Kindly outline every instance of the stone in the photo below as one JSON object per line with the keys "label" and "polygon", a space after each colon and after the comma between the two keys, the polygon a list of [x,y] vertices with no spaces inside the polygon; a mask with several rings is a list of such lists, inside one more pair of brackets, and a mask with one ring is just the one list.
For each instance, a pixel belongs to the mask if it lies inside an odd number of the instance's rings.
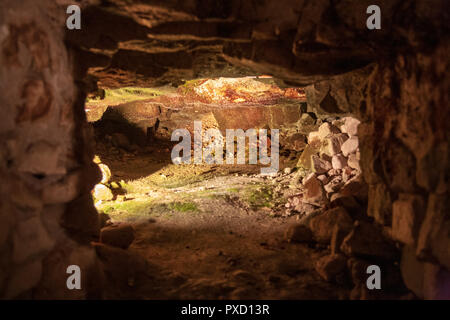
{"label": "stone", "polygon": [[317,155],[313,155],[311,158],[312,164],[312,171],[319,174],[324,173],[331,169],[331,163],[318,157]]}
{"label": "stone", "polygon": [[289,242],[297,242],[301,243],[304,242],[309,243],[314,241],[312,231],[304,225],[300,224],[294,224],[290,226],[289,226],[285,234],[285,239]]}
{"label": "stone", "polygon": [[386,152],[383,167],[384,172],[383,177],[391,190],[400,193],[414,193],[416,189],[414,178],[415,174],[414,168],[416,164],[416,161],[412,152],[398,141],[394,140],[390,147],[386,149]]}
{"label": "stone", "polygon": [[330,246],[331,248],[331,253],[334,254],[340,253],[340,247],[344,239],[348,234],[349,233],[349,229],[347,227],[343,227],[337,224],[333,226],[333,228]]}
{"label": "stone", "polygon": [[113,195],[111,190],[106,186],[102,184],[98,184],[94,187],[93,194],[94,198],[97,200],[107,201],[112,200],[114,196]]}
{"label": "stone", "polygon": [[344,182],[347,182],[353,175],[354,177],[354,169],[353,171],[351,167],[345,166],[342,170],[342,178]]}
{"label": "stone", "polygon": [[450,269],[450,237],[448,236],[450,232],[449,205],[450,201],[448,195],[438,195],[431,193],[428,197],[426,213],[425,217],[421,225],[417,242],[417,254],[419,258],[434,261],[438,261],[447,268]]}
{"label": "stone", "polygon": [[13,250],[12,261],[17,264],[21,263],[33,256],[43,255],[48,252],[53,248],[55,241],[50,236],[44,226],[39,217],[34,217],[19,223],[13,238]]}
{"label": "stone", "polygon": [[328,193],[333,193],[339,191],[344,184],[344,183],[342,180],[341,176],[334,176],[330,181],[329,183],[324,186],[324,190]]}
{"label": "stone", "polygon": [[307,113],[303,113],[301,116],[299,121],[298,122],[299,126],[302,127],[307,126],[311,126],[315,124],[315,120],[311,115]]}
{"label": "stone", "polygon": [[302,201],[298,201],[300,202],[296,205],[295,205],[293,209],[297,212],[303,215],[308,215],[317,210],[317,207],[313,205],[306,203]]}
{"label": "stone", "polygon": [[66,205],[66,209],[60,223],[66,229],[70,230],[75,233],[79,236],[82,236],[88,239],[97,238],[99,237],[98,212],[95,207],[93,201],[91,194],[87,193],[74,200],[70,202]]}
{"label": "stone", "polygon": [[415,250],[414,246],[406,245],[402,249],[402,253],[401,257],[400,266],[403,280],[405,285],[418,297],[422,299],[424,298],[423,289],[423,284],[424,276],[423,278],[424,270],[424,262],[419,261],[416,256]]}
{"label": "stone", "polygon": [[[348,260],[347,264],[353,284],[356,285],[363,285],[367,288],[366,282],[369,276],[367,272],[367,268],[371,265],[376,265],[380,267],[381,273],[381,289],[387,291],[402,292],[407,291],[403,283],[402,278],[399,267],[394,263],[388,261],[372,260],[366,260],[358,258],[352,257]],[[377,291],[376,289],[371,291]]]}
{"label": "stone", "polygon": [[288,167],[286,167],[286,169],[285,167],[283,171],[284,173],[285,174],[291,174],[292,172],[292,168]]}
{"label": "stone", "polygon": [[314,142],[319,142],[320,144],[320,136],[318,131],[311,131],[308,135],[308,144],[310,144]]}
{"label": "stone", "polygon": [[130,224],[126,223],[119,223],[121,224],[112,225],[102,228],[100,232],[100,242],[106,244],[124,249],[127,249],[135,239],[134,228]]}
{"label": "stone", "polygon": [[352,136],[342,144],[341,148],[342,154],[346,157],[350,154],[356,152],[356,151],[358,148],[359,144],[358,137],[356,136]]}
{"label": "stone", "polygon": [[289,135],[280,141],[281,145],[288,149],[297,151],[301,151],[305,148],[306,144],[306,136],[300,133],[296,133]]}
{"label": "stone", "polygon": [[371,263],[365,260],[358,258],[352,257],[348,259],[347,264],[348,270],[349,268],[351,278],[354,285],[366,285],[366,281],[368,276],[367,273],[367,269],[371,264]]}
{"label": "stone", "polygon": [[18,161],[18,170],[21,172],[40,175],[62,175],[66,174],[67,170],[60,161],[64,149],[60,146],[56,146],[47,142],[41,141],[33,144],[29,148]]}
{"label": "stone", "polygon": [[318,136],[321,141],[331,134],[335,134],[340,133],[340,130],[338,128],[327,122],[325,122],[319,127],[318,132]]}
{"label": "stone", "polygon": [[321,174],[323,175],[319,175],[318,174],[317,179],[321,181],[323,185],[326,185],[329,181],[330,180],[329,177],[325,176],[327,175]]}
{"label": "stone", "polygon": [[121,188],[119,184],[116,182],[111,182],[110,185],[111,189],[119,189]]}
{"label": "stone", "polygon": [[438,265],[432,263],[421,261],[417,258],[415,247],[406,244],[403,248],[400,265],[402,276],[404,283],[415,295],[421,299],[436,300],[446,300],[450,299],[450,272]]}
{"label": "stone", "polygon": [[13,230],[12,226],[14,223],[14,215],[11,214],[11,204],[5,201],[1,201],[0,204],[0,247],[3,247],[7,240],[8,240],[10,232]]}
{"label": "stone", "polygon": [[34,287],[38,283],[41,278],[42,272],[42,260],[34,260],[18,267],[14,269],[11,277],[8,282],[6,291],[5,295],[4,295],[6,299],[11,299],[16,297],[20,294]]}
{"label": "stone", "polygon": [[342,132],[346,133],[350,136],[356,136],[358,132],[358,127],[361,122],[358,119],[350,117],[346,117],[341,120],[343,120],[343,124],[340,128]]}
{"label": "stone", "polygon": [[[417,185],[428,191],[440,194],[445,193],[445,190],[438,192],[440,186],[445,187],[446,185],[448,191],[448,186],[445,182],[445,176],[444,172],[448,172],[449,154],[450,156],[449,145],[443,141],[430,150],[423,156],[418,157],[416,163],[416,181]],[[415,153],[418,148],[418,145],[423,145],[424,148],[429,147],[424,144],[421,138],[420,142],[414,143],[412,149]],[[429,138],[433,137],[429,134]],[[429,169],[433,167],[433,171]]]}
{"label": "stone", "polygon": [[322,143],[320,151],[321,154],[325,154],[329,156],[332,156],[341,152],[341,148],[343,144],[348,138],[346,134],[334,134],[328,136],[322,140]]}
{"label": "stone", "polygon": [[[33,299],[42,300],[56,299],[65,300],[75,300],[98,299],[104,298],[104,288],[105,284],[104,274],[101,269],[97,255],[93,247],[88,243],[81,245],[71,241],[69,242],[60,243],[57,250],[52,250],[46,257],[43,263],[43,273],[38,286],[33,289]],[[80,267],[81,273],[81,288],[74,290],[67,290],[67,280],[70,275],[65,272],[70,265],[76,265]]]}
{"label": "stone", "polygon": [[332,255],[325,256],[318,260],[315,264],[315,269],[322,278],[327,281],[335,281],[337,276],[343,273],[346,269],[347,259],[344,255],[340,254],[330,254]]}
{"label": "stone", "polygon": [[345,196],[339,193],[339,192],[331,195],[330,200],[330,205],[329,203],[330,208],[338,207],[342,207],[346,209],[349,214],[354,218],[361,218],[365,216],[366,214],[365,210],[363,208],[356,200],[353,196]]}
{"label": "stone", "polygon": [[302,179],[302,183],[303,185],[309,181],[307,180],[309,180],[315,177],[317,178],[317,175],[315,173],[311,173],[309,174]]}
{"label": "stone", "polygon": [[315,216],[310,219],[308,225],[313,234],[316,241],[322,243],[330,243],[333,233],[334,226],[337,225],[342,229],[348,232],[352,229],[353,221],[344,208],[339,207],[327,210],[322,213]]}
{"label": "stone", "polygon": [[343,169],[347,164],[347,159],[341,154],[334,154],[332,158],[332,168],[335,169]]}
{"label": "stone", "polygon": [[60,181],[57,182],[48,186],[43,190],[42,197],[45,204],[53,204],[66,203],[75,199],[80,195],[82,191],[79,185],[82,178],[82,171],[75,171],[68,175]]}
{"label": "stone", "polygon": [[332,177],[337,176],[341,174],[341,170],[337,169],[332,169],[334,168],[330,169],[327,173],[328,177]]}
{"label": "stone", "polygon": [[307,145],[306,146],[301,155],[298,161],[297,166],[299,168],[304,169],[302,170],[312,171],[312,166],[313,168],[312,161],[312,156],[317,155],[319,150],[319,144],[317,143],[311,143]]}
{"label": "stone", "polygon": [[349,167],[358,170],[356,171],[361,171],[361,170],[359,162],[359,153],[357,152],[358,153],[353,153],[348,155],[348,160],[347,162]]}
{"label": "stone", "polygon": [[374,218],[376,222],[382,225],[392,225],[392,205],[391,194],[387,187],[383,182],[378,184],[373,184],[369,185],[368,196],[368,203],[367,216]]}
{"label": "stone", "polygon": [[399,253],[394,243],[383,236],[382,232],[373,225],[367,222],[357,221],[354,225],[352,230],[343,241],[340,250],[348,256],[355,256],[363,258],[377,258],[383,260],[397,260]]}
{"label": "stone", "polygon": [[419,229],[424,217],[424,212],[425,210],[423,198],[417,195],[405,194],[400,194],[399,199],[393,202],[392,209],[392,235],[394,239],[400,241],[405,244],[411,245],[415,245],[415,242],[418,237]]}
{"label": "stone", "polygon": [[328,200],[327,201],[326,195],[321,182],[314,176],[316,175],[310,175],[310,177],[304,181],[304,187],[305,191],[303,195],[303,201],[306,203],[318,206],[321,206],[326,204]]}
{"label": "stone", "polygon": [[424,268],[424,289],[423,287],[424,295],[424,299],[429,300],[450,300],[450,272],[441,266],[436,264],[430,263],[425,263]]}
{"label": "stone", "polygon": [[100,182],[102,184],[107,184],[109,181],[111,177],[111,172],[108,166],[102,163],[98,164],[98,165],[100,169],[102,174],[102,178]]}
{"label": "stone", "polygon": [[346,196],[353,196],[359,200],[364,201],[368,200],[367,199],[368,193],[368,187],[366,183],[362,180],[362,175],[357,175],[352,178],[345,183],[342,187],[339,192],[343,195]]}

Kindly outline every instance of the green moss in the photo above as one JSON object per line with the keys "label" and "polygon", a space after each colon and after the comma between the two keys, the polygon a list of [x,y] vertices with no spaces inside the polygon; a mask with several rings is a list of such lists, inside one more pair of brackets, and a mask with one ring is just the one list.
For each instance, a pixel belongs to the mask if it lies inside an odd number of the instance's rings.
{"label": "green moss", "polygon": [[173,212],[180,212],[184,213],[189,212],[200,212],[200,210],[196,204],[192,202],[157,203],[150,199],[148,200],[131,200],[123,202],[112,202],[99,207],[98,209],[114,218],[124,221],[146,219],[150,217],[167,218],[173,217]]}
{"label": "green moss", "polygon": [[139,100],[143,100],[152,98],[156,96],[159,96],[165,93],[163,89],[148,88],[132,87],[123,87],[125,88],[113,89],[105,89],[105,96],[103,100],[97,97],[93,98],[89,98],[85,101],[89,104],[98,104],[102,105],[104,104],[111,105],[124,103]]}
{"label": "green moss", "polygon": [[236,187],[231,188],[227,189],[227,192],[232,193],[237,193],[241,191],[241,189]]}
{"label": "green moss", "polygon": [[198,207],[195,203],[191,202],[174,202],[168,204],[168,208],[175,211],[182,212],[198,212],[200,211]]}
{"label": "green moss", "polygon": [[131,216],[144,216],[152,214],[152,210],[153,204],[151,199],[147,200],[131,200],[123,202],[113,202],[106,204],[100,208],[104,213],[114,216],[115,215],[120,215],[124,217]]}
{"label": "green moss", "polygon": [[245,192],[246,198],[246,200],[252,209],[257,209],[262,207],[266,207],[270,208],[274,206],[273,191],[270,187],[264,186],[265,187],[248,188],[250,189]]}

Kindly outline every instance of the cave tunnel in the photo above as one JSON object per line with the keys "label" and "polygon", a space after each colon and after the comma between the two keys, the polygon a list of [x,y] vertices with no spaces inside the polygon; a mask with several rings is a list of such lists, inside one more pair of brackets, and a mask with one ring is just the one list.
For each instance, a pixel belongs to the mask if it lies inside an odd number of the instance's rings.
{"label": "cave tunnel", "polygon": [[[449,7],[445,0],[310,1],[306,0],[261,1],[229,0],[156,1],[86,0],[75,2],[81,13],[80,28],[69,28],[69,1],[0,0],[0,104],[4,114],[0,120],[0,188],[0,297],[4,299],[168,299],[381,300],[450,299],[449,119],[448,110],[450,83],[446,75],[449,66]],[[382,28],[368,29],[366,8],[374,4],[381,8]],[[69,289],[68,266],[75,266],[83,273],[78,290]]]}

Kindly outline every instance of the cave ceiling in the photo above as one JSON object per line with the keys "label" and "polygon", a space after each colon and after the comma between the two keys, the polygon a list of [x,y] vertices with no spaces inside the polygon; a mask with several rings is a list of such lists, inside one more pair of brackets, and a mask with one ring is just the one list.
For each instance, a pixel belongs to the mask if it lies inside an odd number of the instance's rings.
{"label": "cave ceiling", "polygon": [[[408,29],[421,25],[426,28],[441,20],[422,20],[424,1],[409,1],[391,0],[375,1],[383,7],[383,29],[372,32],[366,28],[366,8],[374,1],[283,0],[272,1],[268,0],[249,1],[243,0],[137,0],[89,0],[82,2],[82,30],[67,31],[67,42],[83,65],[78,71],[81,76],[87,71],[91,80],[97,81],[99,87],[110,88],[129,86],[151,87],[167,84],[178,85],[189,79],[213,77],[233,77],[268,74],[282,80],[286,84],[298,86],[306,85],[363,67],[383,56],[392,54],[391,48],[394,44],[397,52],[404,45],[423,46],[437,40],[440,35],[421,37],[416,32],[413,39]],[[427,6],[427,16],[441,13],[432,13],[433,7]],[[398,11],[402,11],[402,20],[397,18]],[[449,28],[443,25],[443,32]]]}

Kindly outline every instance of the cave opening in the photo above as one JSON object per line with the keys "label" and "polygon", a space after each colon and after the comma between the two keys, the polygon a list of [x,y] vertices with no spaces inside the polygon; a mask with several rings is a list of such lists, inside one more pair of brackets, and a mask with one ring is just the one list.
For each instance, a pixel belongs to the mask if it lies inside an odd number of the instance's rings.
{"label": "cave opening", "polygon": [[[13,299],[444,299],[450,298],[449,147],[449,71],[448,7],[446,0],[437,0],[431,11],[428,1],[377,0],[383,17],[380,29],[367,29],[367,5],[362,1],[295,0],[253,1],[187,1],[78,0],[81,14],[80,29],[67,28],[67,0],[1,0],[0,5],[0,157],[0,298]],[[80,289],[68,288],[68,270],[81,270]]]}
{"label": "cave opening", "polygon": [[[314,267],[333,284],[316,289],[318,297],[341,298],[349,289],[341,272],[327,271],[311,262],[328,249],[333,233],[332,225],[339,219],[340,232],[351,229],[353,219],[361,219],[367,204],[367,188],[361,179],[360,156],[357,131],[360,121],[348,114],[331,115],[308,108],[304,88],[288,86],[270,76],[258,76],[205,78],[186,81],[179,86],[167,85],[155,88],[126,87],[98,90],[86,99],[85,110],[94,141],[94,161],[102,171],[102,180],[93,188],[92,197],[100,216],[101,226],[100,242],[125,248],[170,271],[169,282],[174,274],[183,285],[165,288],[167,297],[244,298],[292,296],[299,294],[298,284],[305,286],[322,278],[315,274]],[[336,239],[331,252],[339,259],[342,239]],[[330,215],[322,222],[314,222],[314,216],[328,210]],[[306,245],[303,254],[293,254],[300,244]],[[262,163],[262,155],[270,156],[271,162]],[[175,133],[180,130],[188,135],[180,139]],[[176,146],[182,143],[187,147],[177,151]],[[123,235],[111,235],[123,228]],[[235,134],[241,130],[241,139]]]}

